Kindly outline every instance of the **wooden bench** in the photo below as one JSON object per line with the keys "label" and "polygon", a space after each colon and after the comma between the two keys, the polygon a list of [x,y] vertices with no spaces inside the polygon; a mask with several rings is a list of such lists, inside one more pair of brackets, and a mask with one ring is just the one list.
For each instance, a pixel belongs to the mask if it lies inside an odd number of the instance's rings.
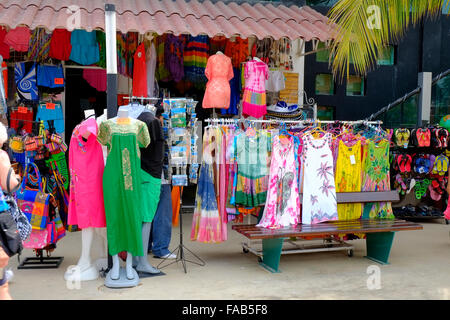
{"label": "wooden bench", "polygon": [[[366,234],[366,238],[367,258],[382,264],[388,264],[388,260],[395,232],[399,231],[416,230],[424,229],[421,225],[416,223],[399,220],[368,219],[363,216],[361,220],[338,221],[332,221],[310,225],[302,224],[294,226],[277,229],[270,229],[256,226],[255,224],[233,225],[231,228],[251,240],[262,240],[262,257],[258,257],[260,264],[271,272],[279,272],[279,263],[282,252],[283,243],[286,239],[293,238],[303,238],[313,237],[321,239],[330,239],[337,238],[343,234],[358,234],[362,233]],[[384,191],[382,192],[365,192],[337,193],[337,199],[338,203],[352,203],[398,201],[399,197],[397,191]],[[351,254],[353,247],[341,241],[336,250],[348,250]],[[304,250],[305,252],[328,251],[332,251],[326,244],[323,250]]]}

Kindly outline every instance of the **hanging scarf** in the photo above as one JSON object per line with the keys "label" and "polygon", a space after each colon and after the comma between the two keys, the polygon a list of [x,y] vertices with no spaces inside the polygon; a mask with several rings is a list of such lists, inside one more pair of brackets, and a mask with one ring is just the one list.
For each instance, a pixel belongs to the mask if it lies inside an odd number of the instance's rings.
{"label": "hanging scarf", "polygon": [[21,100],[36,101],[40,100],[39,99],[37,86],[36,73],[36,63],[26,63],[22,62],[15,64],[15,80],[18,94]]}

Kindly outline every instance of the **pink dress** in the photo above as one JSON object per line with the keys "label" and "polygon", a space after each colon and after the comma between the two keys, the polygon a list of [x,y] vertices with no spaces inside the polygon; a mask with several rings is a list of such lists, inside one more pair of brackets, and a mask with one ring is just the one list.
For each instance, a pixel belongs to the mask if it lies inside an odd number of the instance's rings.
{"label": "pink dress", "polygon": [[296,156],[298,147],[293,137],[281,138],[276,134],[273,138],[272,154],[270,170],[269,189],[267,195],[266,204],[264,209],[263,216],[258,226],[269,228],[279,228],[291,225],[297,225],[299,221],[300,209],[300,203],[298,185],[298,169],[296,163]]}
{"label": "pink dress", "polygon": [[209,57],[205,71],[205,74],[209,81],[208,81],[202,105],[203,108],[221,108],[228,109],[230,105],[230,99],[231,91],[229,82],[234,76],[231,60],[229,57],[223,54],[216,54]]}
{"label": "pink dress", "polygon": [[[71,177],[69,206],[68,215],[68,225],[77,225],[81,229],[92,227],[97,228],[106,227],[106,222],[103,195],[103,186],[102,186],[104,167],[104,162],[102,148],[100,144],[97,140],[98,127],[95,118],[89,118],[77,126],[73,131],[71,138],[69,150],[69,165]],[[82,135],[87,131],[91,132],[86,142],[83,140]]]}
{"label": "pink dress", "polygon": [[266,93],[265,82],[269,76],[268,65],[261,61],[252,60],[246,63],[244,75],[245,79],[245,86],[243,98],[243,115],[251,116],[257,118],[264,116],[267,112],[266,107]]}

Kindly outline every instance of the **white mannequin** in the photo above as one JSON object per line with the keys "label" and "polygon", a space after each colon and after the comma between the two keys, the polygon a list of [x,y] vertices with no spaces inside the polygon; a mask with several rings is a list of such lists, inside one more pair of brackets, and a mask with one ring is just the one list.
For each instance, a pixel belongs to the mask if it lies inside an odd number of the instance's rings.
{"label": "white mannequin", "polygon": [[[99,269],[104,268],[106,269],[107,263],[107,245],[106,228],[97,228],[89,227],[91,228],[86,228],[81,231],[82,235],[82,251],[76,267],[68,268],[64,276],[65,280],[77,280],[72,277],[77,277],[81,281],[88,281],[97,279],[99,276]],[[92,264],[91,255],[91,250],[95,232],[101,240],[100,247],[100,258],[95,265]],[[89,110],[85,110],[85,118],[86,118],[93,114],[95,115],[95,111],[91,109]],[[81,136],[87,140],[92,132],[87,131]]]}
{"label": "white mannequin", "polygon": [[223,54],[221,51],[217,51],[216,54],[218,54],[223,55]]}
{"label": "white mannequin", "polygon": [[254,57],[253,60],[261,62],[263,61],[257,57]]}
{"label": "white mannequin", "polygon": [[[113,256],[112,255],[113,265],[113,266],[110,272],[111,273],[110,275],[112,280],[118,280],[120,277],[120,262],[118,254],[117,254]],[[128,280],[133,280],[134,278],[134,272],[132,264],[133,258],[132,254],[129,252],[127,252],[126,265],[126,273]],[[129,118],[130,120],[129,115],[127,110],[120,110],[119,108],[118,114],[118,118],[124,119]]]}

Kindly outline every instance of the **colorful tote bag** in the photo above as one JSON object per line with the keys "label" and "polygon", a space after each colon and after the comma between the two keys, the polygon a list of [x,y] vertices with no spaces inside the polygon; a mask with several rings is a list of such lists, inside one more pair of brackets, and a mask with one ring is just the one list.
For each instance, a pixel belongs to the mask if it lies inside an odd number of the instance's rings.
{"label": "colorful tote bag", "polygon": [[[50,195],[43,192],[42,180],[38,168],[33,162],[27,165],[25,172],[24,178],[19,189],[16,193],[17,201],[18,205],[30,222],[33,230],[41,230],[46,229],[49,219],[48,212],[49,214],[49,207]],[[30,175],[28,171],[30,167],[34,168],[35,174],[37,178],[38,190],[33,190],[27,187],[26,185]]]}

